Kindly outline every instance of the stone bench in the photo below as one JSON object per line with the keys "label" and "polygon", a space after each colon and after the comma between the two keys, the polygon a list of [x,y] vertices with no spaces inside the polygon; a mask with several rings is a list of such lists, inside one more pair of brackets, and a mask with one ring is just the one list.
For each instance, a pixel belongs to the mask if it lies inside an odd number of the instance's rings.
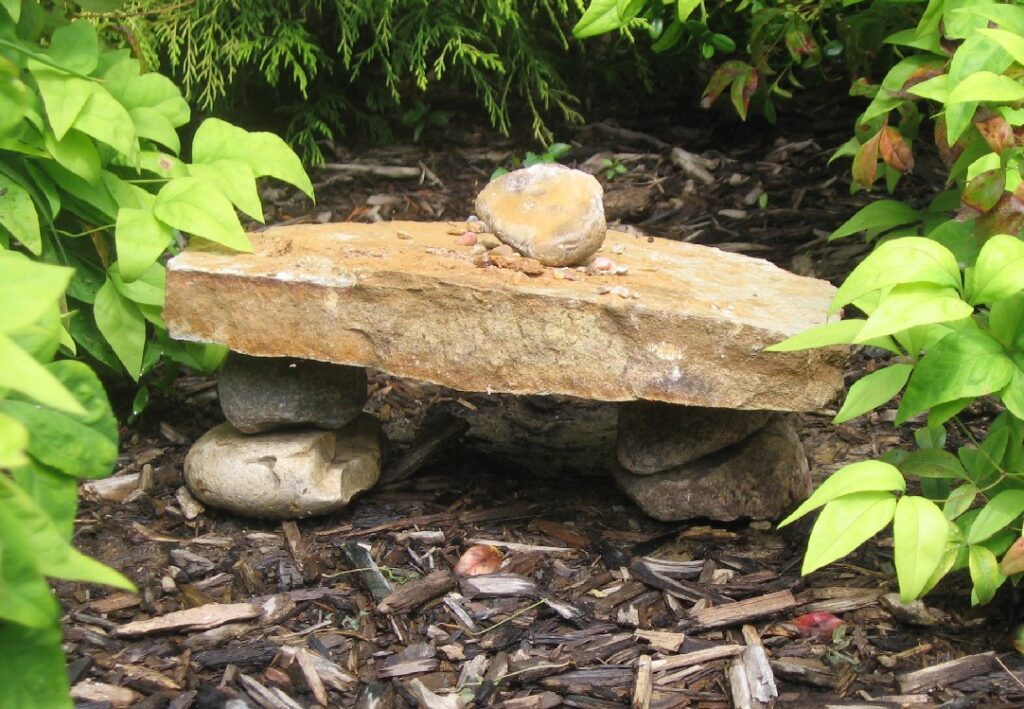
{"label": "stone bench", "polygon": [[[755,508],[738,501],[727,513],[737,516],[775,517],[808,492],[806,464],[789,422],[768,413],[814,410],[829,402],[841,388],[844,354],[834,350],[766,354],[764,347],[823,322],[834,290],[827,282],[794,275],[764,261],[696,245],[608,231],[602,253],[615,262],[612,270],[540,267],[533,260],[487,254],[487,236],[465,238],[472,222],[371,224],[347,223],[277,227],[252,235],[254,253],[232,253],[213,246],[191,247],[169,262],[164,317],[173,338],[223,344],[236,352],[263,358],[292,358],[374,369],[463,391],[520,396],[558,396],[605,402],[662,402],[662,406],[633,403],[622,414],[617,475],[621,486],[649,512],[663,519],[724,514],[697,504],[653,504],[666,496],[682,499],[696,486],[720,486],[728,476],[746,475],[738,486],[759,485],[775,499]],[[684,449],[722,428],[728,433],[690,456],[663,454],[651,421],[688,429],[676,435]]]}

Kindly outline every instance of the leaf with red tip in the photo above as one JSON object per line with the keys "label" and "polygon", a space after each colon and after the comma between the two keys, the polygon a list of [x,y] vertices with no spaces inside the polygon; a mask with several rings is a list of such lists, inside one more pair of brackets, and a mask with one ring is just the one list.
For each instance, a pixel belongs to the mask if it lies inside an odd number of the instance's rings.
{"label": "leaf with red tip", "polygon": [[791,622],[798,630],[802,637],[813,637],[825,641],[831,640],[833,631],[845,622],[830,612],[810,612],[794,618]]}
{"label": "leaf with red tip", "polygon": [[1020,184],[1013,195],[1005,192],[993,208],[976,219],[975,226],[975,235],[983,240],[993,235],[1002,233],[1009,234],[1018,234],[1024,227],[1024,183]]}
{"label": "leaf with red tip", "polygon": [[701,106],[708,109],[719,97],[730,84],[739,76],[752,69],[751,65],[739,60],[731,60],[725,62],[717,69],[709,80],[702,95]]}
{"label": "leaf with red tip", "polygon": [[460,558],[453,570],[456,575],[463,576],[470,576],[490,574],[497,570],[502,562],[502,556],[499,550],[492,545],[478,544],[467,549]]}
{"label": "leaf with red tip", "polygon": [[881,137],[881,130],[867,141],[861,145],[854,158],[852,168],[853,179],[861,186],[869,189],[876,179],[880,135]]}
{"label": "leaf with red tip", "polygon": [[981,213],[987,212],[995,207],[1004,193],[1006,174],[1003,169],[995,169],[980,173],[968,182],[961,197],[961,203]]}
{"label": "leaf with red tip", "polygon": [[1024,572],[1024,537],[1019,539],[1009,548],[1000,562],[999,569],[1003,575],[1008,576],[1019,573]]}
{"label": "leaf with red tip", "polygon": [[1002,116],[984,108],[980,108],[975,116],[974,125],[994,153],[1002,153],[1005,149],[1017,145],[1017,138],[1012,127]]}
{"label": "leaf with red tip", "polygon": [[883,160],[891,167],[899,172],[906,173],[913,169],[914,161],[911,150],[905,141],[902,135],[896,128],[885,125],[879,134],[879,151]]}

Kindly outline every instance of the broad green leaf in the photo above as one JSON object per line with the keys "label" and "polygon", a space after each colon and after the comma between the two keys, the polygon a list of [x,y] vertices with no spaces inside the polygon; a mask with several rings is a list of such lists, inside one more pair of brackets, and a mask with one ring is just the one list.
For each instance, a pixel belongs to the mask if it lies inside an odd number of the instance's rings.
{"label": "broad green leaf", "polygon": [[27,65],[38,86],[46,111],[48,121],[58,140],[62,139],[78,118],[90,97],[101,88],[96,82],[83,78],[74,77],[51,68],[37,61],[29,59]]}
{"label": "broad green leaf", "polygon": [[52,622],[45,627],[31,628],[12,623],[0,623],[0,706],[28,709],[72,709],[64,654],[61,647],[62,635],[58,617],[55,611]]}
{"label": "broad green leaf", "polygon": [[1004,29],[986,28],[980,28],[976,30],[976,35],[994,41],[1019,64],[1024,65],[1024,38],[1013,32]]}
{"label": "broad green leaf", "polygon": [[973,308],[961,299],[958,292],[954,288],[927,283],[916,282],[896,285],[882,300],[876,310],[871,314],[857,338],[857,342],[861,343],[921,325],[959,320],[972,316]]}
{"label": "broad green leaf", "polygon": [[13,470],[12,475],[16,483],[31,496],[36,503],[50,518],[65,540],[71,542],[77,510],[78,494],[78,482],[75,478],[49,468],[42,464],[34,463]]}
{"label": "broad green leaf", "polygon": [[902,602],[909,603],[921,595],[942,560],[946,550],[949,531],[949,523],[942,511],[932,502],[922,497],[907,495],[898,500],[893,520],[894,548],[894,559]]}
{"label": "broad green leaf", "polygon": [[69,320],[69,329],[75,341],[92,357],[107,368],[110,373],[121,374],[121,364],[116,354],[101,333],[95,323],[92,308],[73,311]]}
{"label": "broad green leaf", "polygon": [[[218,119],[210,118],[204,121],[197,130],[192,144],[193,163],[211,164],[219,160],[237,160],[248,164],[256,177],[271,176],[293,185],[313,199],[313,187],[297,155],[279,136],[265,132],[249,132]],[[641,5],[643,0],[632,0],[634,5]]]}
{"label": "broad green leaf", "polygon": [[639,11],[643,6],[642,0],[634,0],[627,2],[625,9],[620,9],[620,0],[592,0],[572,31],[574,36],[581,39],[599,35],[625,26]]}
{"label": "broad green leaf", "polygon": [[904,237],[883,242],[857,266],[838,290],[831,304],[831,309],[835,310],[873,291],[904,283],[926,283],[958,289],[962,286],[959,266],[953,254],[938,242],[924,237]]}
{"label": "broad green leaf", "polygon": [[945,517],[951,521],[956,519],[970,509],[976,498],[979,491],[978,487],[971,483],[964,483],[953,490],[946,500],[943,506],[943,512]]}
{"label": "broad green leaf", "polygon": [[143,150],[140,154],[140,165],[141,169],[165,179],[184,177],[189,176],[186,164],[176,157],[165,153],[149,150]]}
{"label": "broad green leaf", "polygon": [[29,459],[23,454],[28,444],[28,432],[20,422],[10,416],[0,413],[0,469],[6,468],[10,469],[27,464]]}
{"label": "broad green leaf", "polygon": [[24,246],[32,253],[37,256],[42,253],[42,241],[38,216],[36,208],[28,191],[19,184],[0,171],[0,226],[6,229]]}
{"label": "broad green leaf", "polygon": [[145,108],[155,110],[174,127],[185,125],[190,120],[190,109],[177,86],[168,78],[156,72],[140,73],[140,63],[134,59],[126,59],[111,66],[104,75],[105,85],[110,94],[132,113],[132,109]]}
{"label": "broad green leaf", "polygon": [[974,224],[970,221],[960,222],[943,218],[939,225],[927,233],[927,237],[936,241],[944,246],[952,252],[960,265],[965,266],[973,264],[979,251],[978,241],[974,234]]}
{"label": "broad green leaf", "polygon": [[852,385],[842,406],[833,422],[838,424],[855,418],[883,404],[891,399],[903,388],[913,369],[911,364],[894,364],[863,377]]}
{"label": "broad green leaf", "polygon": [[907,455],[899,466],[904,475],[922,478],[937,478],[962,479],[966,476],[963,468],[956,456],[940,448],[922,448]]}
{"label": "broad green leaf", "polygon": [[72,269],[36,262],[19,253],[8,251],[0,251],[0,333],[6,333],[31,325],[42,318],[63,293],[74,273]]}
{"label": "broad green leaf", "polygon": [[252,250],[251,244],[244,232],[232,204],[215,185],[202,178],[188,177],[175,179],[165,185],[158,194],[153,209],[154,216],[169,226],[205,239],[217,242],[236,250],[248,252]]}
{"label": "broad green leaf", "polygon": [[73,127],[112,147],[131,163],[137,162],[139,155],[139,144],[133,120],[125,108],[119,103],[103,88],[97,88],[88,99],[83,108],[74,121]]}
{"label": "broad green leaf", "polygon": [[[90,184],[54,161],[47,161],[42,164],[43,171],[62,189],[79,201],[76,208],[69,210],[78,216],[93,220],[92,213],[96,214],[95,223],[101,224],[111,222],[115,219],[118,207],[104,184]],[[86,204],[90,211],[85,212],[80,208]],[[64,199],[65,203],[72,200]]]}
{"label": "broad green leaf", "polygon": [[999,565],[1000,571],[1003,575],[1009,576],[1018,573],[1024,573],[1024,536],[1016,540],[1007,551],[1005,555],[1001,560]]}
{"label": "broad green leaf", "polygon": [[127,181],[108,171],[104,171],[102,175],[103,183],[120,208],[128,207],[134,209],[152,210],[155,199],[155,195]]}
{"label": "broad green leaf", "polygon": [[876,534],[892,521],[898,500],[890,493],[883,491],[869,491],[850,494],[835,499],[826,504],[816,522],[809,538],[801,573],[806,574],[844,557]]}
{"label": "broad green leaf", "polygon": [[0,138],[4,137],[15,130],[25,116],[28,108],[33,100],[33,96],[29,89],[18,77],[20,73],[15,65],[4,58],[0,56]]}
{"label": "broad green leaf", "polygon": [[97,67],[99,58],[99,40],[94,26],[88,20],[78,20],[60,27],[53,32],[48,53],[51,60],[63,68],[75,73],[87,75],[91,74]]}
{"label": "broad green leaf", "polygon": [[1010,525],[1024,512],[1024,490],[1014,489],[1003,491],[997,494],[984,506],[967,534],[967,544],[979,544]]}
{"label": "broad green leaf", "polygon": [[993,335],[1009,350],[1024,351],[1024,293],[993,303],[989,313],[989,326]]}
{"label": "broad green leaf", "polygon": [[897,413],[896,423],[901,424],[914,415],[931,407],[958,399],[987,395],[1002,389],[1011,380],[1014,364],[997,340],[982,330],[961,330],[948,335],[921,359],[911,377]]}
{"label": "broad green leaf", "polygon": [[100,179],[101,171],[101,164],[100,157],[95,145],[90,138],[78,131],[71,129],[58,141],[48,130],[44,135],[44,141],[47,150],[64,168],[80,177],[87,182],[94,183]]}
{"label": "broad green leaf", "polygon": [[879,461],[870,460],[855,463],[845,466],[834,473],[820,485],[809,498],[779,524],[780,528],[787,525],[814,510],[838,498],[853,494],[869,492],[886,492],[892,491],[905,492],[906,482],[899,470],[890,464]]}
{"label": "broad green leaf", "polygon": [[218,160],[208,164],[196,163],[188,166],[189,174],[196,177],[203,178],[218,186],[222,192],[239,210],[261,223],[265,221],[263,210],[256,187],[255,177],[251,168],[245,163],[235,160]]}
{"label": "broad green leaf", "polygon": [[0,476],[0,506],[6,514],[0,516],[0,539],[13,527],[19,528],[22,532],[36,569],[45,576],[70,580],[104,584],[127,590],[135,590],[134,585],[120,573],[78,552],[65,541],[53,523],[28,494],[13,482]]}
{"label": "broad green leaf", "polygon": [[81,405],[53,374],[26,353],[5,334],[0,333],[0,361],[3,365],[0,369],[0,389],[9,389],[20,393],[44,405],[69,412],[84,413]]}
{"label": "broad green leaf", "polygon": [[153,266],[173,240],[174,232],[172,228],[155,217],[151,209],[135,209],[126,207],[119,210],[115,231],[115,241],[121,278],[132,282]]}
{"label": "broad green leaf", "polygon": [[1020,419],[1024,419],[1024,372],[1019,368],[1015,367],[1010,381],[1004,389],[1000,392],[1000,396],[1004,404],[1010,412]]}
{"label": "broad green leaf", "polygon": [[21,14],[21,10],[22,0],[0,0],[0,5],[10,16],[12,21],[16,23],[19,21]]}
{"label": "broad green leaf", "polygon": [[972,598],[972,605],[984,605],[991,601],[999,587],[1005,582],[1006,578],[1000,573],[997,558],[989,549],[979,545],[971,545],[969,549],[969,566],[971,578],[973,583]]}
{"label": "broad green leaf", "polygon": [[1004,458],[1008,443],[1010,431],[1005,427],[1000,428],[993,425],[985,440],[978,446],[963,446],[958,449],[957,454],[964,466],[967,479],[976,484],[982,489],[987,489],[998,481],[999,475],[998,469]]}
{"label": "broad green leaf", "polygon": [[1024,290],[1024,242],[1014,236],[999,234],[988,239],[982,247],[972,273],[971,302],[975,304],[988,303],[1008,298]]}
{"label": "broad green leaf", "polygon": [[117,426],[104,390],[94,372],[84,363],[71,360],[62,360],[46,365],[46,370],[63,384],[83,407],[83,414],[71,414],[37,406],[32,403],[11,398],[0,400],[0,411],[20,421],[30,433],[28,453],[38,461],[66,475],[87,478],[99,478],[110,474],[117,457]]}
{"label": "broad green leaf", "polygon": [[[7,505],[0,502],[4,514],[0,515],[0,594],[0,632],[10,621],[35,629],[49,627],[59,621],[60,609],[43,575],[36,567],[33,550],[27,537],[28,530],[18,529],[13,520],[13,510],[8,510]],[[0,485],[15,485],[4,476],[0,476]],[[38,515],[45,518],[43,511],[38,511]],[[4,690],[0,684],[0,693]]]}
{"label": "broad green leaf", "polygon": [[851,319],[832,322],[812,328],[766,348],[765,351],[774,352],[785,352],[843,344],[852,344],[864,323],[864,319]]}
{"label": "broad green leaf", "polygon": [[890,228],[915,223],[920,220],[920,213],[902,202],[894,200],[879,200],[870,203],[837,228],[829,238],[832,240],[845,237],[864,230]]}
{"label": "broad green leaf", "polygon": [[956,330],[953,326],[958,325],[963,321],[948,323],[935,323],[913,327],[905,331],[894,334],[893,338],[904,348],[905,352],[915,359],[924,352],[931,350],[937,343]]}
{"label": "broad green leaf", "polygon": [[988,101],[992,102],[1011,103],[1024,100],[1024,87],[1010,77],[988,71],[980,71],[970,75],[951,89],[947,98],[947,104]]}
{"label": "broad green leaf", "polygon": [[108,275],[119,293],[137,304],[162,307],[164,303],[164,297],[166,274],[166,268],[159,262],[152,263],[146,271],[133,281],[129,282],[122,280],[119,263],[115,262],[110,268]]}
{"label": "broad green leaf", "polygon": [[136,132],[139,137],[154,141],[162,145],[176,154],[180,152],[180,141],[176,129],[166,117],[155,109],[147,107],[139,107],[128,110],[134,124]]}
{"label": "broad green leaf", "polygon": [[676,18],[681,22],[687,21],[691,14],[702,4],[702,0],[677,0],[677,11]]}
{"label": "broad green leaf", "polygon": [[941,103],[945,103],[948,97],[949,89],[949,76],[946,74],[942,74],[909,87],[906,91],[916,96]]}
{"label": "broad green leaf", "polygon": [[112,282],[108,279],[97,293],[94,305],[94,314],[97,327],[106,339],[132,378],[137,380],[141,373],[142,358],[146,337],[146,328],[144,320],[136,305],[119,294]]}

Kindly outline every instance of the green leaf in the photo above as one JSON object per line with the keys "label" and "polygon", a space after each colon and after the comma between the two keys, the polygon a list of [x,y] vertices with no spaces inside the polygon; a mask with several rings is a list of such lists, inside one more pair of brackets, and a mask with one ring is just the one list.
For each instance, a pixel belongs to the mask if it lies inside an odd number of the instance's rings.
{"label": "green leaf", "polygon": [[920,222],[920,215],[918,211],[899,201],[893,200],[879,200],[871,203],[860,210],[852,217],[837,228],[829,238],[832,240],[842,238],[864,230],[890,228]]}
{"label": "green leaf", "polygon": [[1005,51],[1019,64],[1024,65],[1024,38],[1013,32],[1004,29],[986,28],[980,28],[976,30],[976,35],[986,38],[995,42]]}
{"label": "green leaf", "polygon": [[1010,525],[1024,512],[1024,490],[1016,489],[1002,491],[996,495],[984,506],[967,534],[967,544],[979,544]]}
{"label": "green leaf", "polygon": [[1011,103],[1024,100],[1024,87],[1010,77],[988,71],[979,71],[968,76],[950,90],[947,100],[947,104],[988,101],[992,102]]}
{"label": "green leaf", "polygon": [[908,603],[919,597],[924,591],[945,553],[949,534],[949,523],[942,511],[932,502],[922,497],[907,495],[898,500],[893,520],[894,548],[894,559],[900,590],[901,602]]}
{"label": "green leaf", "polygon": [[809,538],[801,573],[807,574],[847,555],[876,534],[892,521],[898,501],[891,493],[878,490],[849,494],[830,501],[823,509],[816,522]]}
{"label": "green leaf", "polygon": [[174,126],[165,116],[155,109],[147,107],[137,107],[129,110],[129,114],[134,124],[136,132],[139,137],[154,141],[164,146],[176,154],[180,152],[180,140]]}
{"label": "green leaf", "polygon": [[837,424],[853,419],[879,406],[893,398],[905,385],[913,369],[911,364],[894,364],[863,377],[852,385],[842,407],[832,422]]}
{"label": "green leaf", "polygon": [[1014,236],[999,234],[988,239],[982,247],[972,273],[971,301],[975,304],[992,302],[1005,299],[1015,295],[1024,289],[1024,242]]}
{"label": "green leaf", "polygon": [[857,266],[838,290],[831,304],[831,309],[836,310],[873,291],[903,283],[927,283],[957,289],[962,285],[959,266],[953,254],[938,242],[924,237],[904,237],[883,242]]}
{"label": "green leaf", "polygon": [[907,91],[915,96],[940,103],[945,103],[948,97],[949,89],[949,76],[946,74],[942,74],[923,81],[908,88]]}
{"label": "green leaf", "polygon": [[0,476],[0,509],[4,509],[4,515],[0,515],[0,538],[5,537],[12,528],[20,529],[37,571],[49,577],[109,585],[127,590],[135,590],[134,585],[120,573],[78,552],[65,541],[53,523],[24,490],[11,481]]}
{"label": "green leaf", "polygon": [[7,333],[33,324],[42,318],[63,293],[74,273],[72,269],[36,262],[19,253],[0,250],[0,333]]}
{"label": "green leaf", "polygon": [[48,121],[58,140],[62,139],[66,133],[73,125],[94,92],[101,90],[98,84],[91,80],[71,76],[31,59],[26,63],[38,86],[46,111]]}
{"label": "green leaf", "polygon": [[946,500],[943,506],[943,512],[945,517],[950,521],[954,520],[971,508],[979,492],[979,488],[972,483],[964,483],[953,490]]}
{"label": "green leaf", "polygon": [[[196,132],[192,145],[194,163],[211,164],[219,160],[236,160],[248,164],[256,177],[271,176],[297,187],[312,199],[313,187],[298,157],[279,136],[265,132],[248,132],[219,119],[209,118],[202,123]],[[643,0],[634,0],[633,5],[641,5]]]}
{"label": "green leaf", "polygon": [[75,478],[49,468],[43,464],[35,463],[12,470],[12,475],[16,483],[31,496],[36,503],[50,518],[65,540],[71,542],[77,510],[78,494],[78,482]]}
{"label": "green leaf", "polygon": [[32,403],[11,398],[0,400],[0,411],[20,421],[30,433],[28,453],[42,463],[70,476],[88,478],[99,478],[111,474],[117,455],[117,426],[104,390],[94,372],[84,363],[71,360],[62,360],[46,365],[46,371],[69,390],[82,407],[82,413],[72,414],[37,406]]}
{"label": "green leaf", "polygon": [[32,253],[37,256],[42,253],[42,242],[38,216],[29,191],[0,171],[0,226],[8,230],[14,237]]}
{"label": "green leaf", "polygon": [[264,223],[263,210],[256,187],[255,177],[251,168],[245,163],[235,160],[218,160],[208,164],[195,163],[188,167],[189,174],[196,177],[203,178],[218,186],[223,194],[240,210],[258,222]]}
{"label": "green leaf", "polygon": [[10,16],[13,22],[17,23],[19,21],[21,14],[21,8],[22,0],[0,0],[0,5]]}
{"label": "green leaf", "polygon": [[643,6],[642,0],[636,0],[626,3],[626,8],[620,9],[620,0],[592,0],[584,13],[572,30],[574,36],[581,39],[599,35],[625,26],[639,11]]}
{"label": "green leaf", "polygon": [[[824,324],[805,331],[765,348],[769,352],[785,352],[843,344],[853,344],[857,335],[863,327],[865,320],[861,319],[847,319]],[[886,344],[878,345],[889,349],[895,347],[890,339]]]}
{"label": "green leaf", "polygon": [[164,303],[164,296],[166,276],[166,269],[162,263],[157,262],[150,264],[149,268],[136,279],[130,282],[122,280],[119,263],[115,262],[110,268],[108,275],[120,294],[139,305],[162,307]]}
{"label": "green leaf", "polygon": [[1009,350],[1024,350],[1024,293],[992,303],[989,314],[989,326],[993,335]]}
{"label": "green leaf", "polygon": [[[27,537],[28,531],[19,529],[13,524],[12,513],[3,502],[0,495],[0,509],[4,510],[0,518],[0,589],[0,632],[10,621],[35,629],[48,627],[58,622],[60,609],[43,575],[36,567],[33,550]],[[4,476],[0,476],[0,485],[15,485]],[[45,514],[38,510],[37,515],[45,519]],[[5,688],[0,684],[0,693]]]}
{"label": "green leaf", "polygon": [[696,9],[702,5],[702,0],[677,0],[677,11],[676,18],[681,22],[685,22]]}
{"label": "green leaf", "polygon": [[1011,413],[1020,419],[1024,419],[1024,371],[1015,367],[1012,378],[1005,388],[1000,392],[1000,396],[1004,404]]}
{"label": "green leaf", "polygon": [[242,227],[231,203],[212,182],[196,177],[187,177],[171,180],[158,193],[153,210],[155,216],[169,226],[224,245],[239,251],[252,251],[252,246]]}
{"label": "green leaf", "polygon": [[987,395],[1003,388],[1011,379],[1014,367],[1012,360],[1008,357],[999,342],[986,332],[970,329],[955,332],[945,337],[921,359],[912,375],[897,413],[896,423],[901,424],[914,415],[931,407],[958,399]]}
{"label": "green leaf", "polygon": [[28,709],[72,709],[64,654],[61,647],[62,635],[56,612],[53,621],[45,627],[31,628],[13,623],[0,623],[0,706]]}
{"label": "green leaf", "polygon": [[99,41],[95,29],[91,23],[85,20],[78,20],[60,27],[53,32],[48,53],[51,60],[62,67],[72,72],[87,75],[91,74],[97,67],[99,58]]}
{"label": "green leaf", "polygon": [[53,374],[26,353],[6,335],[0,333],[0,361],[3,365],[0,369],[0,389],[10,389],[31,398],[44,405],[68,412],[83,413],[81,405]]}
{"label": "green leaf", "polygon": [[138,60],[128,59],[119,62],[110,67],[104,75],[105,85],[110,94],[131,113],[136,109],[143,108],[155,110],[174,127],[182,126],[190,120],[190,109],[177,86],[168,78],[156,72],[140,73],[141,69]]}
{"label": "green leaf", "polygon": [[895,286],[881,301],[878,307],[870,316],[857,338],[857,342],[861,343],[921,325],[961,320],[972,315],[973,307],[961,299],[956,289],[925,282],[919,283],[903,283]]}
{"label": "green leaf", "polygon": [[937,448],[927,448],[912,452],[903,459],[900,468],[904,475],[921,478],[937,478],[962,479],[966,476],[963,468],[956,456],[944,450]]}
{"label": "green leaf", "polygon": [[0,413],[0,469],[7,468],[13,468],[27,464],[29,459],[23,454],[28,444],[28,432],[20,422],[10,416]]}
{"label": "green leaf", "polygon": [[137,380],[141,372],[142,357],[146,338],[145,320],[135,304],[120,295],[112,282],[108,279],[97,293],[94,305],[94,313],[97,327],[106,339],[130,375]]}
{"label": "green leaf", "polygon": [[974,585],[972,592],[972,605],[984,605],[991,601],[999,587],[1007,580],[999,571],[998,562],[994,553],[985,547],[978,545],[971,545],[969,549],[969,566],[971,578]]}
{"label": "green leaf", "polygon": [[133,120],[125,108],[112,97],[105,89],[98,87],[87,100],[83,108],[74,121],[73,127],[112,147],[131,163],[135,163],[139,156],[139,144]]}
{"label": "green leaf", "polygon": [[100,179],[101,171],[100,157],[95,145],[92,140],[77,130],[69,130],[59,142],[48,130],[44,135],[44,143],[48,152],[67,170],[77,175],[87,182],[94,183]]}
{"label": "green leaf", "polygon": [[809,498],[779,524],[779,528],[787,525],[817,508],[843,496],[868,492],[906,491],[906,482],[899,470],[890,464],[879,461],[869,460],[847,465],[834,473],[820,485]]}
{"label": "green leaf", "polygon": [[126,207],[119,210],[115,230],[115,240],[121,277],[129,282],[135,280],[155,264],[173,239],[174,233],[173,228],[157,219],[151,209],[135,209]]}

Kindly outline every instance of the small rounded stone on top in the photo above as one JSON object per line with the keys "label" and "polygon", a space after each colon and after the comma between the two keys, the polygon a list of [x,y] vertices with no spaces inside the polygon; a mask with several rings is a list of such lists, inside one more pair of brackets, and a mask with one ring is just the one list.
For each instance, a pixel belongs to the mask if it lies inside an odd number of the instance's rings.
{"label": "small rounded stone on top", "polygon": [[476,211],[500,240],[522,254],[535,259],[547,266],[563,266],[583,263],[602,246],[607,228],[603,205],[603,188],[592,175],[557,164],[540,164],[505,174],[489,183],[476,198]]}

